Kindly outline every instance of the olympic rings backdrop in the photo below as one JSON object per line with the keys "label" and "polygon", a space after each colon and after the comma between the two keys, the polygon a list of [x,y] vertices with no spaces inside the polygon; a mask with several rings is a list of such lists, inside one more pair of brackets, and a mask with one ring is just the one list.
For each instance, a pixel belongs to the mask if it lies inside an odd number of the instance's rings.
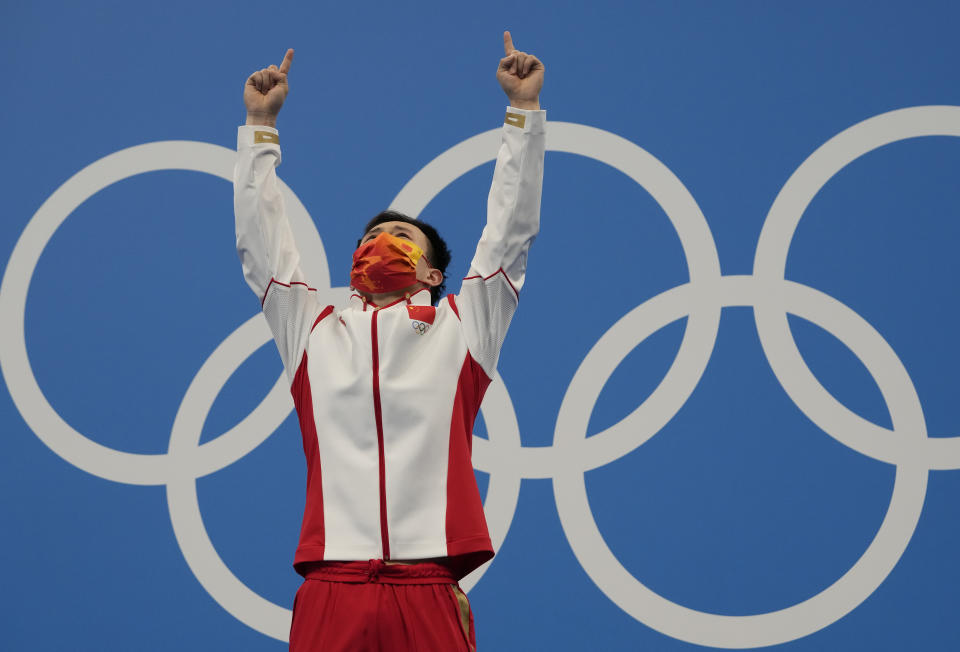
{"label": "olympic rings backdrop", "polygon": [[280,361],[235,255],[230,180],[244,78],[295,48],[290,94],[279,120],[284,160],[279,172],[311,282],[335,304],[343,301],[350,257],[363,222],[388,205],[436,223],[454,250],[449,287],[456,291],[484,222],[484,204],[506,101],[494,78],[503,29],[547,64],[542,102],[550,119],[541,233],[531,253],[528,280],[475,433],[474,462],[498,556],[465,580],[483,650],[960,650],[960,312],[958,304],[960,217],[960,46],[956,3],[913,2],[371,3],[187,3],[8,3],[3,10],[3,219],[0,223],[0,370],[1,650],[283,650],[298,579],[291,566],[303,505],[305,464]]}

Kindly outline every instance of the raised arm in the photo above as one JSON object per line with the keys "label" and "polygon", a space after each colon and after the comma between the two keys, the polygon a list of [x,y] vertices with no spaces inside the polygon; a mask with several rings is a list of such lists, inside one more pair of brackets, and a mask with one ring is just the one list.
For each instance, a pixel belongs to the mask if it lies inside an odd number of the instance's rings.
{"label": "raised arm", "polygon": [[494,373],[502,342],[518,303],[519,292],[524,284],[528,251],[538,232],[545,146],[546,113],[540,109],[539,96],[543,84],[544,66],[536,56],[515,49],[510,32],[504,32],[504,56],[499,62],[497,78],[509,100],[492,183],[487,202],[487,220],[468,274],[461,288],[458,304],[469,347],[474,358],[490,377]]}
{"label": "raised arm", "polygon": [[236,221],[236,244],[246,281],[258,298],[274,336],[289,378],[293,378],[302,356],[311,324],[320,311],[314,290],[309,287],[300,269],[300,258],[287,217],[275,170],[281,160],[278,132],[275,127],[277,116],[289,90],[287,79],[293,57],[293,49],[287,51],[280,66],[273,65],[249,75],[244,88],[244,100],[247,111],[246,125],[238,129],[238,158],[234,173],[234,205]]}
{"label": "raised arm", "polygon": [[540,110],[539,94],[543,84],[544,66],[535,56],[515,49],[510,32],[504,33],[505,56],[499,62],[497,78],[509,100],[502,137],[487,205],[487,221],[471,266],[471,275],[478,274],[485,277],[502,270],[518,293],[524,281],[527,253],[539,229],[539,215],[545,141],[545,112]]}

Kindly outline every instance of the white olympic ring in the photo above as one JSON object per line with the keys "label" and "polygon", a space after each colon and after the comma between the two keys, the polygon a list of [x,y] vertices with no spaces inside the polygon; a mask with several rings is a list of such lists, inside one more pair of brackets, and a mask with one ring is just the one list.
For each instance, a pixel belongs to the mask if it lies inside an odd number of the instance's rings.
{"label": "white olympic ring", "polygon": [[[915,107],[882,114],[852,126],[817,149],[788,180],[771,207],[759,239],[753,276],[721,276],[717,251],[703,214],[682,183],[658,160],[633,143],[603,130],[571,123],[550,122],[548,149],[586,156],[613,166],[643,186],[659,203],[679,233],[691,280],[642,303],[616,322],[592,348],[573,377],[561,404],[552,447],[522,447],[514,409],[501,378],[494,379],[481,408],[491,439],[474,438],[474,467],[491,474],[485,508],[495,549],[501,546],[515,513],[521,478],[552,478],[561,524],[578,560],[600,590],[631,616],[666,635],[695,644],[734,649],[773,645],[803,637],[828,626],[862,603],[885,579],[905,550],[922,511],[929,469],[960,469],[960,437],[928,438],[917,393],[904,366],[880,334],[852,310],[821,292],[784,279],[786,255],[796,227],[812,197],[843,167],[868,152],[894,141],[929,135],[960,136],[960,107]],[[584,473],[625,455],[656,434],[685,404],[709,362],[723,306],[753,306],[761,344],[776,377],[792,400],[817,426],[852,449],[898,467],[890,506],[873,541],[853,567],[833,584],[808,600],[775,612],[744,616],[724,616],[688,609],[651,592],[621,565],[600,535],[586,496]],[[282,641],[288,636],[290,612],[250,591],[222,562],[204,529],[196,492],[196,479],[231,464],[262,442],[283,420],[292,406],[283,376],[260,405],[230,431],[200,446],[199,439],[208,410],[227,379],[270,336],[262,316],[251,318],[216,348],[192,381],[176,416],[167,455],[136,455],[102,447],[71,429],[45,400],[30,369],[23,333],[27,289],[39,256],[56,229],[71,212],[97,190],[132,175],[159,169],[195,170],[230,179],[235,153],[215,145],[182,141],[142,145],[107,156],[73,176],[42,205],[24,231],[11,256],[0,289],[0,365],[17,408],[40,439],[65,460],[99,477],[134,484],[166,484],[171,520],[185,558],[201,584],[230,613],[249,626]],[[798,315],[836,336],[868,368],[889,408],[893,427],[890,431],[856,416],[823,388],[803,361],[788,329],[787,314]],[[587,438],[587,424],[594,403],[621,359],[653,332],[685,316],[688,320],[679,353],[656,390],[620,423]],[[493,159],[501,130],[493,129],[466,140],[435,158],[407,183],[390,205],[415,216],[445,187],[470,170]],[[302,203],[283,185],[296,237],[315,268],[307,270],[334,304],[343,302],[344,288],[329,288],[329,275],[320,239]],[[468,590],[483,575],[486,565],[463,581]]]}

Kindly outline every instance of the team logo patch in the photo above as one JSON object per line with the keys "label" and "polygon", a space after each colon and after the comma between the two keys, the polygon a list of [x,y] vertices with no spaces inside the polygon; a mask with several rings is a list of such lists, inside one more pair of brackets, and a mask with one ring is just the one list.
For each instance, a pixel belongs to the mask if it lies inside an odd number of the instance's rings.
{"label": "team logo patch", "polygon": [[411,324],[414,331],[419,335],[423,335],[427,332],[434,321],[436,313],[436,308],[432,306],[407,305],[408,314],[411,319]]}

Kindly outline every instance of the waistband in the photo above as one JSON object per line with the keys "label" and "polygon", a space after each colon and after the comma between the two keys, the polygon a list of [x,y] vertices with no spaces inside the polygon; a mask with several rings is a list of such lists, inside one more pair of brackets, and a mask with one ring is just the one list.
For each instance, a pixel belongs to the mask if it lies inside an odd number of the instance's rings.
{"label": "waistband", "polygon": [[441,564],[433,562],[409,563],[390,562],[378,559],[373,559],[366,561],[332,561],[312,562],[304,565],[304,579],[354,583],[413,584],[451,584],[457,581],[452,570]]}

